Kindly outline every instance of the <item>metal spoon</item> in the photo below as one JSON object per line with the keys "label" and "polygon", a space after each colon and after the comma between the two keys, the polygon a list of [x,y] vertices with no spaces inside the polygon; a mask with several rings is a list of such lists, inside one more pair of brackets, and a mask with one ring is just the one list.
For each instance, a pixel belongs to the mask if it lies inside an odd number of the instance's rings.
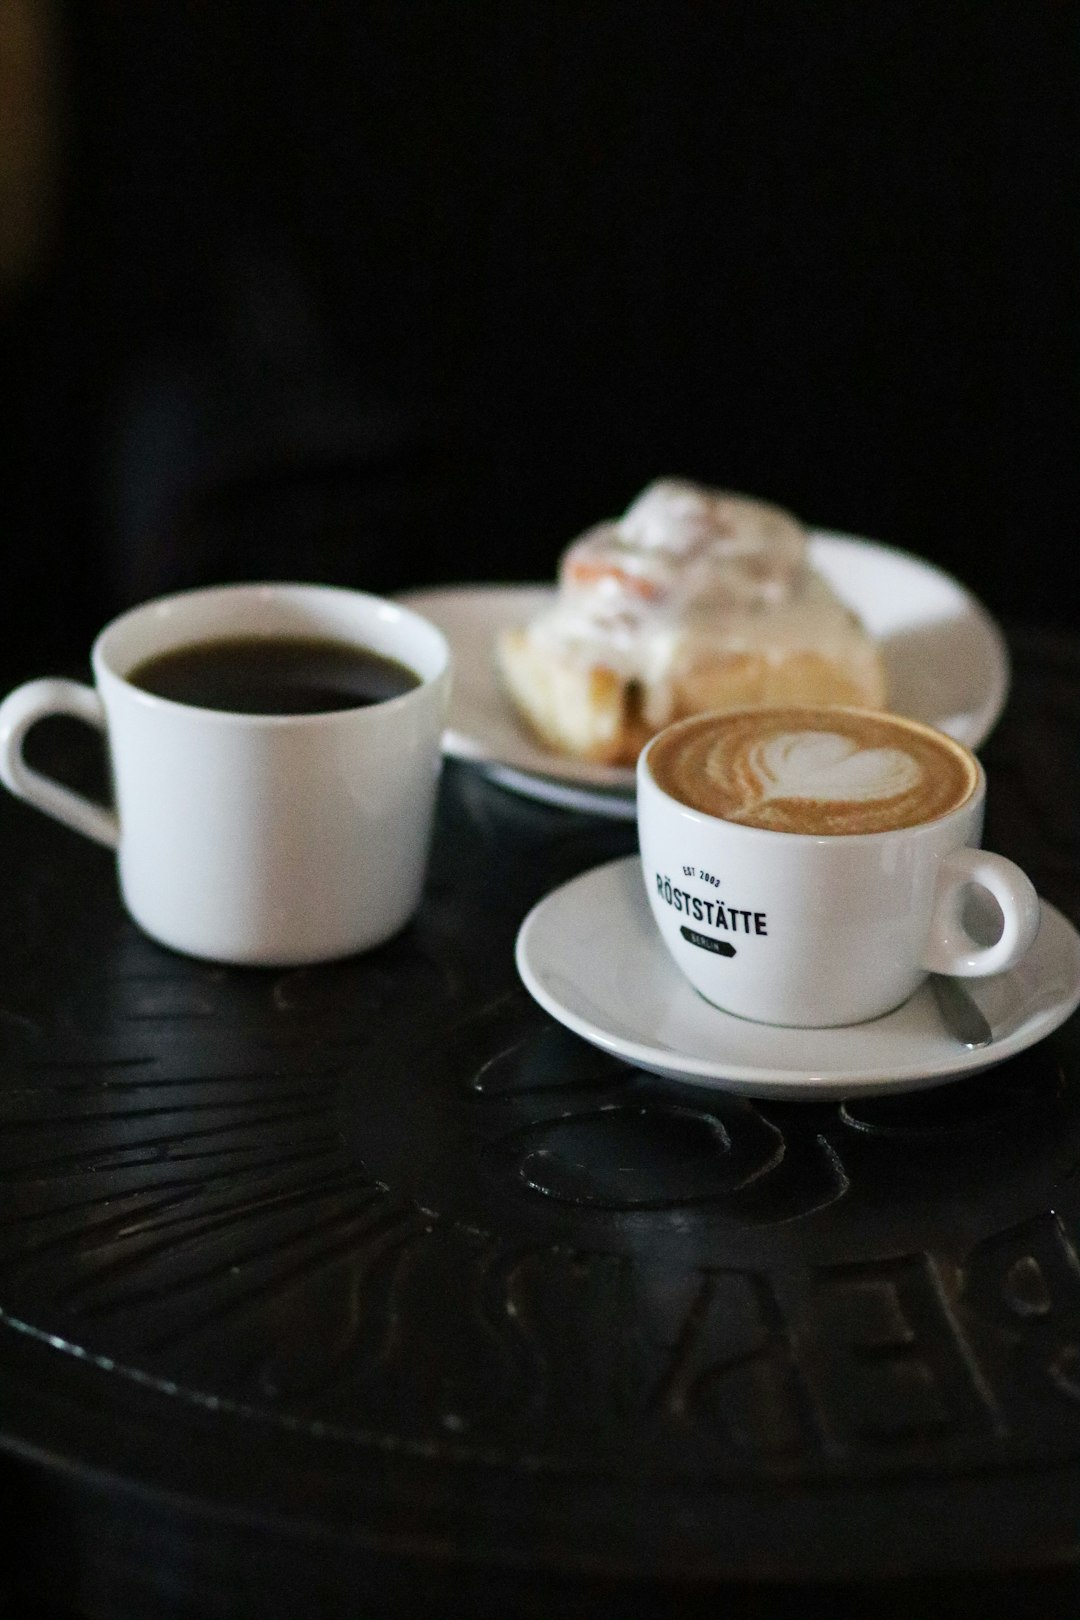
{"label": "metal spoon", "polygon": [[987,1046],[993,1038],[989,1024],[969,993],[957,978],[931,973],[929,977],[939,1010],[948,1029],[962,1045],[971,1050]]}

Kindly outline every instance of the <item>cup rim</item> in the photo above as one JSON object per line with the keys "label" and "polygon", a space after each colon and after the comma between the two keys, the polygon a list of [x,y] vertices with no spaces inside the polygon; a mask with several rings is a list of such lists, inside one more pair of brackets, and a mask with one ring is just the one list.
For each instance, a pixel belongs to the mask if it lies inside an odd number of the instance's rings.
{"label": "cup rim", "polygon": [[[404,707],[424,700],[430,689],[447,679],[452,665],[452,653],[447,637],[431,620],[394,598],[345,586],[303,581],[264,580],[231,582],[191,588],[148,599],[122,611],[101,628],[92,644],[90,659],[96,682],[103,686],[113,686],[129,700],[150,710],[196,716],[210,724],[247,725],[272,728],[355,723],[358,716],[392,715]],[[184,703],[142,690],[109,662],[111,641],[138,619],[166,612],[173,606],[213,599],[257,597],[278,594],[362,602],[367,608],[390,612],[398,621],[417,628],[430,638],[438,656],[438,667],[428,676],[409,666],[418,677],[417,685],[402,693],[374,704],[300,714],[254,714]]]}
{"label": "cup rim", "polygon": [[649,740],[639,754],[636,769],[638,817],[640,823],[643,786],[677,811],[701,825],[714,824],[730,832],[766,840],[781,840],[832,846],[900,837],[917,837],[941,826],[974,806],[986,792],[985,769],[973,750],[964,743],[926,721],[863,705],[821,705],[822,713],[839,712],[889,722],[924,733],[953,747],[968,761],[974,771],[971,789],[960,802],[935,817],[903,827],[865,831],[827,834],[758,827],[733,821],[687,804],[670,793],[658,783],[649,766],[649,755],[659,739],[677,729],[687,729],[713,714],[717,717],[767,712],[780,708],[810,708],[818,706],[793,704],[744,704],[729,710],[706,711],[671,722]]}

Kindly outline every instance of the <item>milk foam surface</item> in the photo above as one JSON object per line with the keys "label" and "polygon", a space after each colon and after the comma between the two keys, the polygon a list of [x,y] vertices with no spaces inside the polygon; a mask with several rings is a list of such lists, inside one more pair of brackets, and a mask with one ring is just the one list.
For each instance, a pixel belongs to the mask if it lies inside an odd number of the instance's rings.
{"label": "milk foam surface", "polygon": [[920,725],[860,710],[782,708],[706,716],[673,727],[654,744],[648,758],[652,776],[669,794],[695,809],[741,824],[788,832],[833,835],[884,831],[938,819],[967,800],[976,785],[977,769],[965,751],[949,739]]}

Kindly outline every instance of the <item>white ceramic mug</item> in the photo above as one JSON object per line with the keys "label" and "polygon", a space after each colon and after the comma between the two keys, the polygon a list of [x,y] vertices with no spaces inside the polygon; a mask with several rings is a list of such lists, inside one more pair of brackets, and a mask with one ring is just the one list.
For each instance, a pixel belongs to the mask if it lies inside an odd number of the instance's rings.
{"label": "white ceramic mug", "polygon": [[[382,598],[336,587],[275,583],[224,586],[186,592],[139,606],[114,620],[99,635],[90,654],[95,687],[63,679],[37,680],[19,687],[0,704],[0,778],[14,794],[116,852],[122,898],[135,921],[159,942],[193,956],[240,964],[295,965],[340,957],[375,946],[402,928],[418,907],[432,829],[450,674],[450,650],[440,631],[415,612]],[[153,696],[126,679],[146,659],[188,644],[235,636],[330,638],[403,662],[420,682],[400,696],[370,706],[320,714],[254,715],[199,708]],[[75,715],[105,733],[114,787],[114,808],[101,807],[27,765],[22,741],[37,720],[56,714]]]}
{"label": "white ceramic mug", "polygon": [[[956,808],[928,822],[880,831],[826,836],[745,825],[691,808],[660,787],[649,768],[657,738],[643,750],[637,765],[637,817],[644,878],[653,915],[668,951],[686,978],[707,999],[727,1011],[756,1021],[786,1026],[823,1027],[856,1023],[882,1015],[906,1001],[930,971],[953,976],[980,976],[1007,970],[1029,949],[1038,931],[1041,907],[1033,884],[1013,862],[979,849],[987,782],[981,764],[965,749],[974,773],[971,792]],[[971,886],[988,890],[1000,908],[1004,926],[991,945],[975,939],[964,924]]]}

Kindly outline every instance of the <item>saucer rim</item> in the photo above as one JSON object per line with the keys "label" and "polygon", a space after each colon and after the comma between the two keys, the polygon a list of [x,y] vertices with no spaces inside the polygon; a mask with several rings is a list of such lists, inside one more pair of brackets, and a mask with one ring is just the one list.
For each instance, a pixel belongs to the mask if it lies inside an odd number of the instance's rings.
{"label": "saucer rim", "polygon": [[[661,1050],[612,1034],[566,1006],[543,983],[528,958],[532,939],[541,922],[543,909],[577,885],[614,878],[616,870],[640,865],[640,854],[630,854],[590,868],[547,893],[530,909],[519,927],[514,946],[515,966],[528,993],[552,1018],[594,1046],[637,1067],[680,1083],[710,1087],[776,1099],[882,1094],[929,1088],[994,1068],[1053,1034],[1080,1005],[1080,932],[1057,907],[1040,895],[1041,910],[1071,949],[1078,971],[1072,993],[1024,1019],[1018,1028],[981,1049],[959,1049],[952,1058],[935,1062],[931,1068],[909,1064],[886,1071],[869,1069],[865,1064],[852,1068],[794,1069],[737,1063],[718,1068],[718,1062]],[[868,1024],[829,1027],[785,1026],[794,1041],[801,1035],[830,1035],[842,1041],[845,1030],[864,1030]],[[886,1024],[902,1007],[867,1022]],[[737,1016],[715,1007],[718,1018],[726,1020]],[[925,983],[913,995],[930,996]],[[654,943],[657,953],[664,951],[658,935]],[[739,1023],[754,1028],[752,1020],[739,1019]],[[666,954],[657,957],[668,965]]]}

